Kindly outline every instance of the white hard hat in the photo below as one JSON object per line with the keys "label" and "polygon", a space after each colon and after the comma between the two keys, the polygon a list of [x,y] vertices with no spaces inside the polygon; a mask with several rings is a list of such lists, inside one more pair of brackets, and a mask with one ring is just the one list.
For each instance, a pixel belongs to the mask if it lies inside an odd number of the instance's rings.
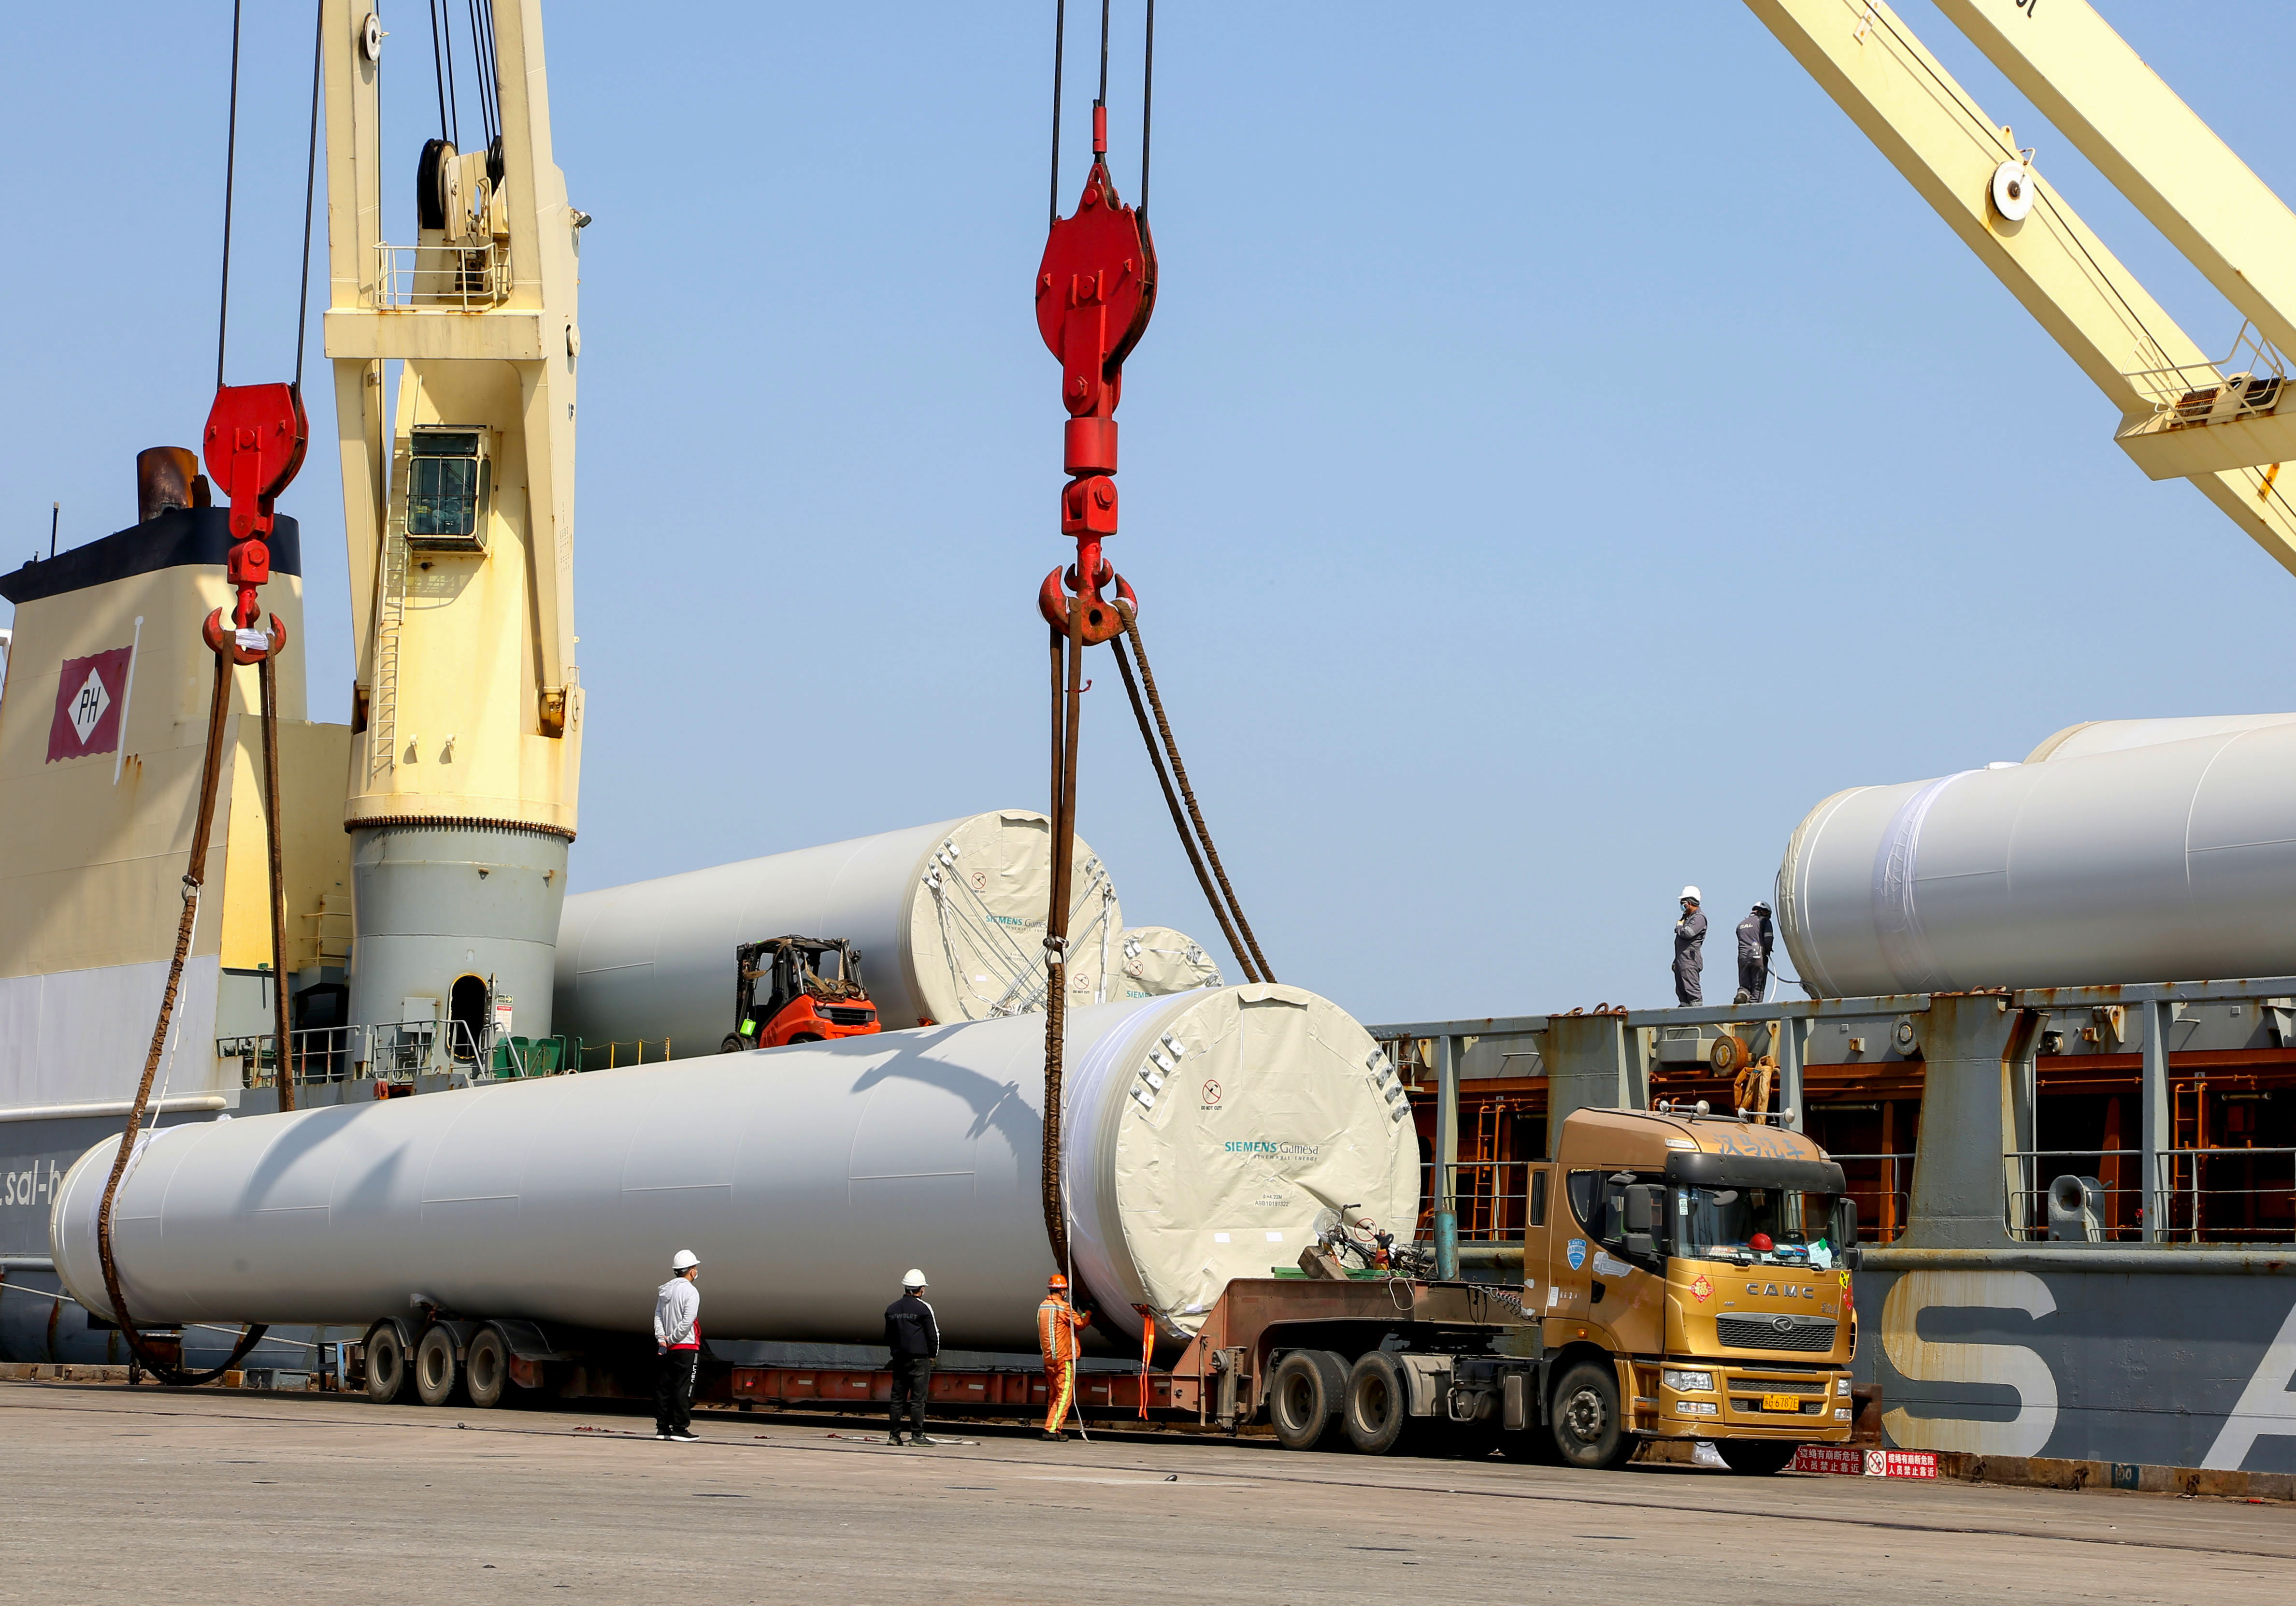
{"label": "white hard hat", "polygon": [[689,1250],[680,1250],[674,1254],[672,1263],[672,1271],[683,1271],[699,1266],[698,1257]]}
{"label": "white hard hat", "polygon": [[921,1289],[928,1286],[927,1279],[921,1269],[912,1268],[902,1278],[902,1286],[906,1289]]}
{"label": "white hard hat", "polygon": [[1699,889],[1693,884],[1685,887],[1679,896],[1681,900],[1695,902],[1702,902]]}

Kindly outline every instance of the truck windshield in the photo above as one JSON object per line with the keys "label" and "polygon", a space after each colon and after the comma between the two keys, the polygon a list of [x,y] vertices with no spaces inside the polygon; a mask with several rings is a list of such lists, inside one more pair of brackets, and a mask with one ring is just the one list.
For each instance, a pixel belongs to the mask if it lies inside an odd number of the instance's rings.
{"label": "truck windshield", "polygon": [[1733,1259],[1751,1264],[1778,1264],[1832,1269],[1836,1250],[1829,1239],[1835,1200],[1830,1195],[1791,1189],[1688,1186],[1674,1189],[1677,1252],[1689,1258]]}

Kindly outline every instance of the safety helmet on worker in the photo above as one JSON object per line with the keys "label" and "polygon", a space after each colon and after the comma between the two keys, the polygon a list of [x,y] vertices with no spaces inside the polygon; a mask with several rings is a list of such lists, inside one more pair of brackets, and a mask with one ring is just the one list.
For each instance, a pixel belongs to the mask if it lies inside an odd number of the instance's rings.
{"label": "safety helmet on worker", "polygon": [[1066,1291],[1069,1287],[1069,1281],[1063,1274],[1053,1273],[1048,1280],[1048,1290],[1054,1291]]}
{"label": "safety helmet on worker", "polygon": [[912,1268],[903,1277],[902,1285],[905,1290],[914,1291],[924,1289],[929,1285],[924,1274],[921,1269]]}
{"label": "safety helmet on worker", "polygon": [[1685,885],[1679,896],[1679,901],[1696,904],[1702,902],[1700,889],[1694,885]]}
{"label": "safety helmet on worker", "polygon": [[697,1256],[690,1250],[680,1250],[674,1254],[672,1261],[672,1268],[674,1272],[681,1272],[698,1267],[700,1263]]}

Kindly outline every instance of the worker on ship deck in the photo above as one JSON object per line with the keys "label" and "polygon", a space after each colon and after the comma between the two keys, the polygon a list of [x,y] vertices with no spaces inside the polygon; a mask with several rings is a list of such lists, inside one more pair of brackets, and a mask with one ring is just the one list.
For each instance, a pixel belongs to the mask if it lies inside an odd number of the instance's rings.
{"label": "worker on ship deck", "polygon": [[1093,1320],[1090,1313],[1075,1309],[1068,1301],[1068,1278],[1056,1272],[1049,1277],[1047,1296],[1037,1309],[1037,1327],[1047,1386],[1047,1412],[1041,1438],[1056,1442],[1065,1438],[1063,1426],[1072,1405],[1075,1366],[1078,1352],[1077,1332]]}
{"label": "worker on ship deck", "polygon": [[1757,902],[1734,929],[1737,944],[1738,991],[1734,1002],[1741,1004],[1763,1002],[1767,992],[1774,939],[1771,908],[1766,902]]}
{"label": "worker on ship deck", "polygon": [[885,1340],[890,1354],[891,1387],[888,1442],[896,1446],[901,1444],[904,1413],[908,1416],[912,1443],[919,1446],[938,1443],[925,1433],[926,1404],[934,1362],[940,1349],[940,1337],[933,1307],[922,1296],[928,1284],[922,1269],[912,1269],[903,1278],[901,1296],[885,1310]]}
{"label": "worker on ship deck", "polygon": [[1678,1005],[1699,1005],[1702,1001],[1701,976],[1702,970],[1702,947],[1709,924],[1702,911],[1699,888],[1686,885],[1680,895],[1681,916],[1674,925],[1672,975]]}
{"label": "worker on ship deck", "polygon": [[689,1423],[701,1339],[699,1328],[698,1258],[691,1250],[680,1250],[672,1257],[673,1277],[658,1288],[653,1325],[658,1350],[656,1389],[657,1439],[689,1442],[697,1438]]}

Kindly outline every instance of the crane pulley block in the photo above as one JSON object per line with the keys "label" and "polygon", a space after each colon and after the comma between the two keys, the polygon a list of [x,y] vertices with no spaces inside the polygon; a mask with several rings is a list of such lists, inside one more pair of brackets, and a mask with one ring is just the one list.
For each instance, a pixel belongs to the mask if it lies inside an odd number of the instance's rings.
{"label": "crane pulley block", "polygon": [[226,633],[220,608],[209,616],[204,633],[210,647],[241,663],[253,662],[277,651],[284,634],[274,614],[267,640],[258,628],[257,589],[270,579],[269,539],[275,529],[275,501],[292,480],[304,458],[309,430],[298,388],[287,383],[218,387],[204,433],[202,449],[211,479],[229,499],[231,546],[226,555],[226,577],[237,591],[232,631]]}
{"label": "crane pulley block", "polygon": [[1062,364],[1062,402],[1073,419],[1111,420],[1120,395],[1122,364],[1142,337],[1152,313],[1156,291],[1156,265],[1152,242],[1135,209],[1122,204],[1103,161],[1095,161],[1075,212],[1053,224],[1037,277],[1037,308],[1039,331],[1050,350]]}

